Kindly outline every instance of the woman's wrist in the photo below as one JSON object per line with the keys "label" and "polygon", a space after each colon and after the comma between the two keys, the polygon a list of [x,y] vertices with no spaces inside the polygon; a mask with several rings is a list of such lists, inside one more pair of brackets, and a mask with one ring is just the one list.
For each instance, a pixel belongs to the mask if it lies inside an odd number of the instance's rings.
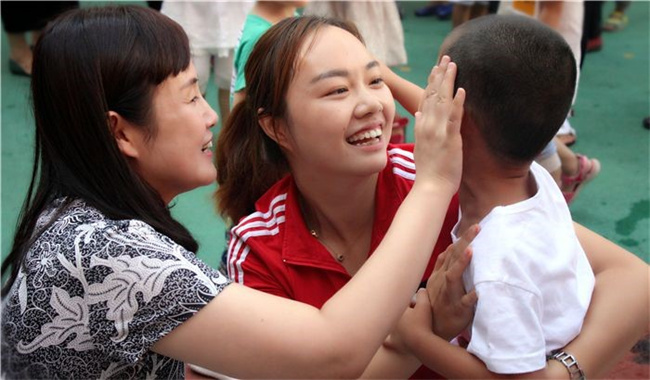
{"label": "woman's wrist", "polygon": [[451,201],[451,198],[455,195],[458,190],[458,186],[451,183],[450,181],[440,177],[435,179],[427,180],[418,177],[415,181],[412,190],[427,196],[432,196],[438,199],[444,198],[446,200]]}

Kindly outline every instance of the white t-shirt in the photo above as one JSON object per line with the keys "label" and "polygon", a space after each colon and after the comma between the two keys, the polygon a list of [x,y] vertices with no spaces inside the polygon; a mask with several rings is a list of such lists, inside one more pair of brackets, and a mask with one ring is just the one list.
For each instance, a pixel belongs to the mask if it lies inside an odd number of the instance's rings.
{"label": "white t-shirt", "polygon": [[[513,374],[529,372],[544,368],[547,354],[556,349],[563,347],[579,334],[595,282],[593,272],[576,236],[567,204],[553,179],[543,167],[533,162],[530,169],[539,189],[533,197],[512,205],[495,207],[480,223],[481,231],[472,243],[473,257],[463,276],[466,290],[476,289],[478,296],[475,316],[470,330],[471,338],[467,350],[482,360],[490,371],[502,374]],[[452,231],[452,240],[457,241],[457,224]]]}

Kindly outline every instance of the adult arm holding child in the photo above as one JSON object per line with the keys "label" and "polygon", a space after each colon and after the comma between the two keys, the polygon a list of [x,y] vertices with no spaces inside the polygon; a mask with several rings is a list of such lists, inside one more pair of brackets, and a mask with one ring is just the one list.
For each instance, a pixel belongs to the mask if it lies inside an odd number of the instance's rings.
{"label": "adult arm holding child", "polygon": [[643,335],[648,333],[650,324],[650,269],[646,263],[635,255],[580,224],[574,223],[576,233],[584,249],[596,278],[596,282],[590,305],[580,334],[564,350],[574,355],[579,361],[587,378],[597,378],[605,375]]}
{"label": "adult arm holding child", "polygon": [[[602,376],[648,328],[648,266],[630,253],[583,227],[576,224],[568,226],[565,230],[575,229],[575,234],[585,252],[596,279],[596,284],[580,335],[560,349],[576,357],[587,377]],[[483,363],[462,348],[448,344],[445,340],[434,336],[426,307],[416,305],[399,323],[405,339],[420,359],[448,377],[473,378],[486,378],[503,376],[489,371]],[[384,77],[396,82],[394,94],[403,97],[407,110],[416,107],[415,95],[418,91],[412,85],[389,73]],[[544,370],[517,374],[517,376],[564,378],[568,373],[564,367],[556,361],[550,361]],[[459,57],[451,53],[448,46],[458,44],[459,39],[465,37],[466,30],[479,24],[474,22],[457,31],[445,40],[441,49],[444,54],[450,54],[454,60]],[[468,103],[466,115],[481,121],[489,115],[483,108],[479,111],[472,94],[472,90],[468,84]],[[478,21],[488,25],[493,20],[495,25],[507,19],[522,30],[527,30],[529,22],[523,20],[494,18]],[[417,325],[418,320],[421,324],[419,331],[407,332],[408,326]],[[547,37],[548,30],[534,32]],[[430,294],[432,302],[436,302],[436,294]],[[459,60],[461,75],[464,61]],[[570,56],[567,49],[563,47],[565,56]],[[568,88],[562,96],[571,95]],[[475,121],[469,120],[467,126],[471,127]],[[606,331],[601,327],[605,325],[612,327]],[[567,285],[558,281],[558,287]],[[479,34],[485,38],[485,30]],[[472,40],[463,39],[465,44]],[[560,41],[559,36],[551,38]],[[467,135],[474,130],[466,130]]]}
{"label": "adult arm holding child", "polygon": [[[589,258],[596,277],[596,284],[589,309],[580,334],[562,350],[575,356],[587,378],[599,378],[608,372],[647,330],[650,323],[648,312],[650,305],[648,266],[637,257],[592,231],[576,223],[575,226],[578,237],[583,241],[585,252],[590,252]],[[402,338],[425,365],[429,366],[448,378],[508,378],[489,371],[484,363],[461,347],[452,344],[433,333],[429,327],[433,323],[428,298],[418,294],[418,301],[414,308],[408,310],[400,320],[397,330],[403,334]],[[518,374],[517,378],[548,378],[552,379],[569,378],[565,366],[551,359],[544,370],[526,374]],[[609,326],[605,330],[602,326]]]}

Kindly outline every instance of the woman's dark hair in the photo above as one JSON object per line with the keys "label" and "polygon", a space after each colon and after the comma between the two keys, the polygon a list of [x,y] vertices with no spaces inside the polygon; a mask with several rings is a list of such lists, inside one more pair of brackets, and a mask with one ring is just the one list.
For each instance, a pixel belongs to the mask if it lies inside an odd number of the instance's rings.
{"label": "woman's dark hair", "polygon": [[217,177],[219,187],[215,194],[219,211],[223,217],[228,218],[235,223],[240,219],[254,211],[255,202],[276,182],[289,172],[289,166],[278,144],[264,133],[259,123],[262,117],[270,116],[272,120],[286,119],[287,113],[286,95],[299,63],[299,57],[305,40],[310,36],[326,26],[338,27],[349,32],[363,42],[361,35],[353,24],[337,19],[309,16],[286,18],[270,28],[256,43],[245,66],[246,90],[246,98],[235,106],[218,137],[216,151]]}
{"label": "woman's dark hair", "polygon": [[22,208],[11,251],[2,265],[2,274],[12,267],[10,277],[2,289],[3,296],[8,292],[30,247],[46,227],[34,232],[37,218],[54,199],[67,197],[62,211],[75,199],[81,199],[110,218],[118,220],[139,219],[191,251],[197,251],[197,243],[186,229],[174,219],[159,194],[134,171],[118,148],[109,126],[108,111],[114,111],[130,122],[142,128],[148,138],[154,139],[156,131],[151,99],[158,84],[186,69],[191,62],[187,35],[177,23],[155,11],[141,6],[113,6],[80,9],[67,12],[47,26],[34,48],[31,94],[36,128],[33,170],[28,192]]}

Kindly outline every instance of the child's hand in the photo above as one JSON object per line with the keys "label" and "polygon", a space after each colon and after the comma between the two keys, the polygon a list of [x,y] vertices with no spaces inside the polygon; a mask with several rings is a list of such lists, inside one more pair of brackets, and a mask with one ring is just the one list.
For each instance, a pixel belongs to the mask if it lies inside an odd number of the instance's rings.
{"label": "child's hand", "polygon": [[457,68],[448,56],[443,56],[439,65],[434,67],[429,77],[427,86],[420,104],[419,110],[415,115],[415,158],[417,170],[416,185],[430,179],[449,187],[452,194],[456,192],[460,183],[462,168],[462,145],[460,132],[465,94],[464,89],[459,89],[454,97],[453,91]]}
{"label": "child's hand", "polygon": [[467,327],[473,317],[477,297],[475,291],[465,294],[462,275],[471,258],[471,251],[470,244],[479,232],[479,225],[473,225],[465,232],[457,242],[451,245],[437,258],[433,272],[427,282],[427,290],[433,310],[433,329],[436,334],[444,339],[449,340],[457,335]]}
{"label": "child's hand", "polygon": [[408,352],[412,353],[411,347],[414,340],[421,334],[432,334],[432,324],[431,305],[427,293],[425,289],[420,289],[415,296],[415,303],[408,307],[400,319],[395,329],[384,343],[385,347],[401,352]]}

